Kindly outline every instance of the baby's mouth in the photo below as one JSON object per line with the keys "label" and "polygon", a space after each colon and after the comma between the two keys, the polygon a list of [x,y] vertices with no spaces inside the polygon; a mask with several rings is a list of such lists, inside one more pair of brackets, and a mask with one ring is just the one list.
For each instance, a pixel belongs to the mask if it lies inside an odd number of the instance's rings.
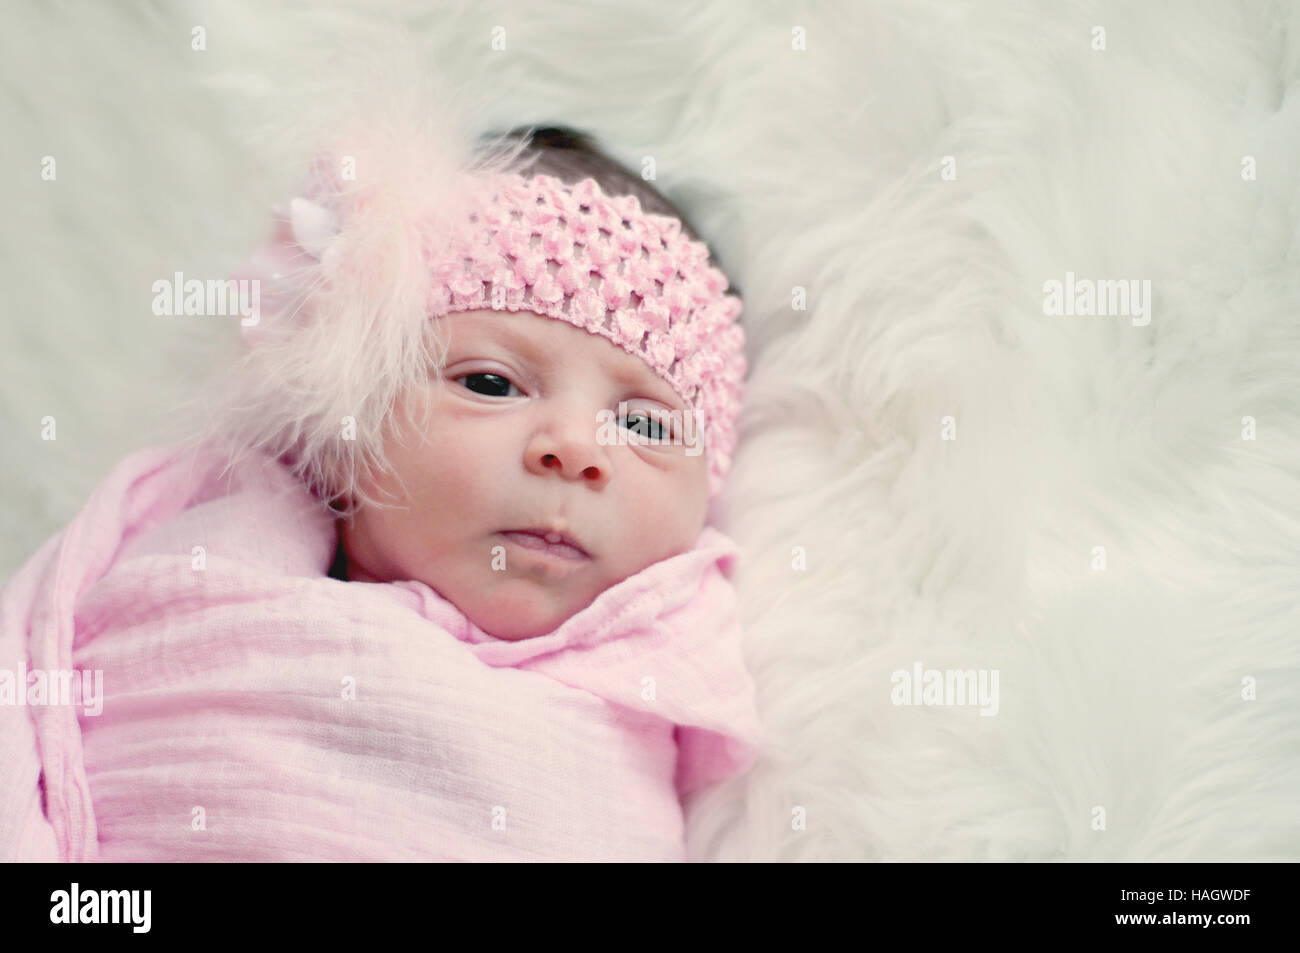
{"label": "baby's mouth", "polygon": [[570,537],[553,530],[537,528],[521,530],[502,531],[500,535],[521,547],[560,558],[576,561],[585,561],[592,557]]}

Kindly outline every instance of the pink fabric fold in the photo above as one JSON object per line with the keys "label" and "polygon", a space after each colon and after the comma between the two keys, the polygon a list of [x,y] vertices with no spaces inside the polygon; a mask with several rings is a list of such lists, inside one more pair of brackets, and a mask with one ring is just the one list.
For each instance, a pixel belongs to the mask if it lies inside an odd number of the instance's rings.
{"label": "pink fabric fold", "polygon": [[686,860],[680,797],[748,769],[762,737],[730,577],[737,553],[729,538],[707,527],[691,551],[662,561],[612,587],[550,634],[516,642],[494,639],[424,583],[353,584],[328,577],[338,528],[283,466],[255,457],[220,479],[220,457],[155,447],[129,456],[97,487],[75,521],[45,544],[0,592],[0,670],[102,672],[102,712],[92,715],[88,706],[0,704],[0,859],[85,861],[484,860]]}

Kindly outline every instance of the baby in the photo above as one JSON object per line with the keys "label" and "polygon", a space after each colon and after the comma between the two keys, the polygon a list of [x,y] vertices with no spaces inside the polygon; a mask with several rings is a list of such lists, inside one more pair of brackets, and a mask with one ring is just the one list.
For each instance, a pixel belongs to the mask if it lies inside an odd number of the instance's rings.
{"label": "baby", "polygon": [[239,276],[262,281],[266,318],[246,327],[236,399],[215,409],[211,431],[187,447],[141,451],[116,468],[71,527],[46,544],[3,591],[0,666],[103,674],[102,713],[46,698],[18,711],[0,706],[0,745],[25,755],[0,785],[0,859],[83,860],[684,860],[683,796],[748,768],[761,735],[729,579],[737,551],[707,520],[729,468],[745,367],[739,302],[679,211],[578,134],[554,128],[511,132],[494,143],[505,149],[465,169],[392,162],[353,187],[340,156],[321,157],[303,194],[281,209],[274,238]]}

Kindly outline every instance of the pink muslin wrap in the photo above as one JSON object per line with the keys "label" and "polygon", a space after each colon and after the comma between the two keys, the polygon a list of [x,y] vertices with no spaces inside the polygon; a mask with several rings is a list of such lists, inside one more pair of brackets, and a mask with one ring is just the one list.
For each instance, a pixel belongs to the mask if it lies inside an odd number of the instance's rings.
{"label": "pink muslin wrap", "polygon": [[129,456],[99,485],[75,520],[41,547],[0,592],[0,672],[64,671],[102,672],[102,706],[0,703],[0,859],[30,861],[686,860],[680,796],[747,769],[761,737],[753,686],[743,661],[736,599],[729,578],[736,551],[726,536],[706,526],[693,550],[655,564],[610,588],[551,634],[512,643],[489,636],[423,582],[347,583],[328,576],[337,543],[337,525],[278,462],[253,458],[219,479],[220,457],[155,447]]}

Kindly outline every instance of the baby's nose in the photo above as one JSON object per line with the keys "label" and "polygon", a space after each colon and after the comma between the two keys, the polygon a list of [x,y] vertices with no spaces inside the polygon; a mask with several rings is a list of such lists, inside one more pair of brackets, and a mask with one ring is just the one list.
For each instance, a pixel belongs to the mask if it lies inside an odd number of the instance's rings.
{"label": "baby's nose", "polygon": [[575,427],[562,435],[553,434],[540,436],[529,447],[527,463],[530,470],[540,474],[557,473],[567,479],[580,480],[594,487],[603,486],[609,480],[610,468],[606,451],[597,443],[594,432],[579,434]]}

